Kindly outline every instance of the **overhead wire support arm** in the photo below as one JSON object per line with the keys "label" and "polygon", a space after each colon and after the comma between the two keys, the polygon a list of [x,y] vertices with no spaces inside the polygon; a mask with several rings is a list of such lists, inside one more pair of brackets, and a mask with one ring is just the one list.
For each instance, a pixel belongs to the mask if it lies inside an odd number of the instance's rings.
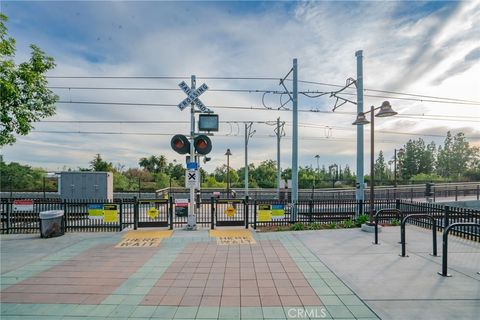
{"label": "overhead wire support arm", "polygon": [[[336,98],[334,108],[333,106],[332,112],[333,112],[337,109],[343,105],[347,103],[351,103],[355,105],[358,103],[348,99],[347,99],[337,95],[338,94],[349,88],[350,86],[355,85],[356,88],[357,83],[355,79],[349,77],[346,81],[346,85],[342,88],[338,90],[331,92],[330,97],[334,97]],[[340,105],[339,101],[341,101]]]}

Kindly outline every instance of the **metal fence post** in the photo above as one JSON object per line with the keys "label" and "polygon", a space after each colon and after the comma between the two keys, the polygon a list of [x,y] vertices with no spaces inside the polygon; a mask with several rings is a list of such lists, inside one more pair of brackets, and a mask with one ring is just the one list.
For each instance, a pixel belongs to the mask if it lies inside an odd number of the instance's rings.
{"label": "metal fence post", "polygon": [[257,224],[257,202],[258,201],[254,200],[254,230],[256,230]]}
{"label": "metal fence post", "polygon": [[358,210],[358,216],[364,215],[363,214],[363,210],[364,208],[363,201],[361,198],[357,203],[358,208],[357,212]]}
{"label": "metal fence post", "polygon": [[443,229],[445,230],[449,225],[450,206],[444,206],[445,213],[444,216],[444,224]]}
{"label": "metal fence post", "polygon": [[120,199],[119,208],[120,206],[119,215],[119,231],[120,233],[123,229],[123,201],[124,200]]}
{"label": "metal fence post", "polygon": [[455,186],[455,201],[458,201],[458,186]]}
{"label": "metal fence post", "polygon": [[211,221],[211,229],[213,230],[215,227],[214,219],[215,217],[215,198],[213,197],[211,197],[211,219],[210,217]]}
{"label": "metal fence post", "polygon": [[403,219],[401,225],[401,239],[402,251],[401,256],[404,257],[406,256],[406,251],[405,234],[405,225],[406,221],[407,220]]}
{"label": "metal fence post", "polygon": [[249,198],[247,194],[245,197],[245,228],[248,229],[249,225]]}
{"label": "metal fence post", "polygon": [[135,195],[134,198],[134,230],[137,230],[138,228],[139,216],[138,218],[139,212],[139,206],[138,199]]}
{"label": "metal fence post", "polygon": [[480,185],[477,185],[476,190],[476,199],[479,200],[480,198]]}
{"label": "metal fence post", "polygon": [[169,198],[169,216],[170,224],[169,229],[172,230],[173,230],[173,198],[171,195]]}
{"label": "metal fence post", "polygon": [[8,235],[10,233],[11,219],[12,204],[11,199],[8,199],[7,203],[6,204],[7,217],[6,226],[7,230],[6,231]]}
{"label": "metal fence post", "polygon": [[67,208],[67,201],[65,198],[63,201],[64,220],[64,229],[65,233],[67,232],[68,224],[68,213],[69,215]]}
{"label": "metal fence post", "polygon": [[313,200],[309,200],[309,204],[308,202],[309,208],[309,223],[312,223],[313,215]]}

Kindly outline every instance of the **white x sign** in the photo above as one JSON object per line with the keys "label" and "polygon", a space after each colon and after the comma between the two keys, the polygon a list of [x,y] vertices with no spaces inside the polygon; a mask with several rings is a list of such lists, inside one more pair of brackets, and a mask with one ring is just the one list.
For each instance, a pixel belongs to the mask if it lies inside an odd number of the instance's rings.
{"label": "white x sign", "polygon": [[203,112],[210,112],[210,110],[202,103],[198,97],[202,94],[208,90],[208,86],[206,84],[202,84],[201,86],[194,90],[192,90],[183,80],[179,85],[180,88],[187,94],[187,98],[185,98],[179,105],[178,103],[178,108],[183,111],[189,104],[193,103]]}

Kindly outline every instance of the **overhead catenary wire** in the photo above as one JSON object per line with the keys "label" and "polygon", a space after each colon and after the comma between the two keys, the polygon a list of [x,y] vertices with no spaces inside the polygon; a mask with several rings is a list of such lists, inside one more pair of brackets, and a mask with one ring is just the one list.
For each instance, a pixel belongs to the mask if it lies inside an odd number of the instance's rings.
{"label": "overhead catenary wire", "polygon": [[[126,107],[129,106],[152,107],[177,107],[177,104],[155,103],[149,103],[127,102],[112,102],[90,101],[63,101],[61,100],[56,103],[65,104],[71,104],[94,105],[99,105],[122,106]],[[292,111],[289,109],[275,109],[251,106],[227,106],[213,105],[210,107],[221,109],[244,110],[250,110],[273,111]],[[299,109],[298,112],[305,113],[322,113],[334,115],[357,115],[353,112],[334,112],[322,110],[312,109],[308,110],[304,109]],[[442,119],[428,118],[427,116],[419,115],[406,116],[402,115],[397,115],[396,118],[410,118],[419,117],[424,120],[442,120],[457,121],[452,118]],[[478,120],[464,119],[458,119],[458,121],[472,122],[479,122]]]}
{"label": "overhead catenary wire", "polygon": [[[190,76],[97,76],[99,75],[85,76],[51,75],[46,77],[49,79],[146,79],[183,80],[190,79]],[[454,98],[429,95],[423,95],[415,93],[397,92],[399,91],[364,88],[364,91],[369,91],[373,92],[384,93],[422,98],[425,98],[441,100],[446,100],[479,104],[480,102],[478,101]],[[292,81],[292,79],[283,79],[280,77],[261,77],[233,76],[197,76],[197,79],[208,80],[248,80],[271,81]],[[324,82],[308,80],[298,80],[299,83],[319,85],[323,86],[339,88],[344,88],[346,85],[335,84]]]}
{"label": "overhead catenary wire", "polygon": [[[58,130],[32,130],[31,133],[61,134],[74,134],[97,135],[121,135],[154,136],[172,136],[173,133],[143,132],[131,132],[97,131],[74,131],[64,130],[66,131]],[[355,142],[355,139],[345,138],[319,137],[314,137],[302,136],[298,138],[305,140],[319,140],[338,141]],[[240,135],[216,134],[215,137],[235,137],[244,138]],[[256,135],[255,138],[275,138],[275,135]],[[382,140],[381,142],[394,142],[396,141],[390,140]],[[283,137],[290,140],[292,138],[288,136]]]}
{"label": "overhead catenary wire", "polygon": [[[442,103],[465,105],[480,105],[480,101],[441,97],[429,96],[381,90],[371,89],[364,89],[364,91],[387,93],[406,96],[408,97],[405,97],[382,95],[364,94],[365,97],[390,99],[394,100],[415,101],[421,102]],[[50,89],[63,90],[112,90],[135,91],[172,91],[176,92],[182,90],[179,88],[164,88],[142,87],[96,87],[86,86],[88,87],[80,86],[49,86]],[[250,93],[277,94],[283,95],[290,92],[283,90],[245,89],[208,89],[212,92],[227,92]],[[316,98],[330,94],[332,92],[313,90],[309,90],[305,91],[299,91],[300,94],[310,98]],[[338,95],[356,95],[356,93],[350,92],[342,92]],[[415,97],[416,98],[410,98],[407,96]]]}

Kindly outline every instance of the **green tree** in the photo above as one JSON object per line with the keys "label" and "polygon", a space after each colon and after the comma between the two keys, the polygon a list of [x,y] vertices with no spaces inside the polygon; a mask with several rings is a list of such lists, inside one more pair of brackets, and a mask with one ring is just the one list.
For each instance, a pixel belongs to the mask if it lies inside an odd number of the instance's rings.
{"label": "green tree", "polygon": [[422,173],[429,174],[433,172],[435,160],[435,144],[432,142],[427,146],[422,138],[415,140],[410,140],[403,146],[404,152],[397,155],[398,157],[400,175],[404,180],[408,180],[413,176]]}
{"label": "green tree", "polygon": [[276,161],[270,160],[264,160],[256,169],[252,170],[251,174],[253,178],[257,183],[259,188],[275,188],[276,186],[277,169],[276,168]]}
{"label": "green tree", "polygon": [[376,181],[383,182],[387,176],[387,165],[384,158],[383,151],[380,151],[377,159],[374,166],[375,170],[375,175]]}
{"label": "green tree", "polygon": [[139,166],[143,168],[145,170],[151,173],[155,173],[164,172],[167,167],[167,160],[165,156],[161,155],[159,156],[151,155],[150,157],[146,158],[147,157],[140,158],[139,162]]}
{"label": "green tree", "polygon": [[113,172],[114,170],[113,165],[111,162],[107,162],[103,160],[100,154],[96,154],[96,155],[92,161],[90,163],[90,168],[94,171],[98,171]]}
{"label": "green tree", "polygon": [[453,137],[449,131],[445,140],[443,148],[440,146],[438,150],[437,163],[437,173],[444,177],[460,178],[464,174],[466,173],[469,168],[474,168],[479,156],[479,149],[475,147],[470,147],[469,143],[466,139],[464,133],[460,132]]}
{"label": "green tree", "polygon": [[14,61],[15,51],[15,40],[7,36],[7,29],[4,23],[9,19],[5,15],[0,13],[0,54],[2,58],[0,61],[0,97],[1,115],[0,146],[8,144],[12,144],[16,141],[15,134],[24,135],[28,134],[33,127],[32,123],[44,118],[55,114],[55,102],[59,99],[52,91],[47,88],[47,82],[45,73],[55,67],[54,59],[46,55],[41,49],[34,45],[30,46],[32,51],[30,61],[16,65]]}

